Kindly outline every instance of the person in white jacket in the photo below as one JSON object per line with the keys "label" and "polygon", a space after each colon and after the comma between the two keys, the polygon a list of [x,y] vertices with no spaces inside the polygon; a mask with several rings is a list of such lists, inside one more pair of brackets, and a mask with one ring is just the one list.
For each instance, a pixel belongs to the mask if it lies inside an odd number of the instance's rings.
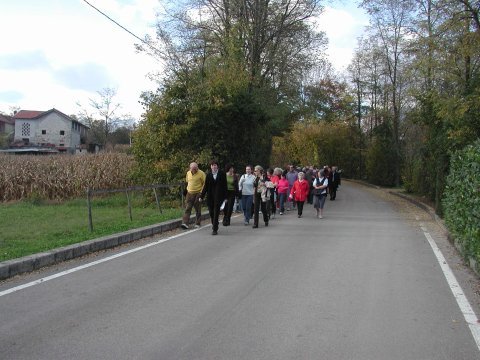
{"label": "person in white jacket", "polygon": [[242,175],[239,181],[239,190],[242,195],[242,207],[244,215],[244,225],[248,225],[252,215],[251,210],[253,202],[254,189],[254,185],[255,175],[252,174],[252,166],[247,164],[246,169],[246,173]]}

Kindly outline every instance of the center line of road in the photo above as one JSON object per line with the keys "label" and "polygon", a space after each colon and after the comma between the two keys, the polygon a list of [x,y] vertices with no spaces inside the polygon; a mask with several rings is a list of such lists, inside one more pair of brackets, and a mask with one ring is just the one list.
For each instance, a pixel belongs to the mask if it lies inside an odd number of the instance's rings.
{"label": "center line of road", "polygon": [[456,278],[439,248],[433,238],[423,224],[420,222],[420,227],[428,241],[435,255],[450,288],[465,319],[469,327],[478,348],[480,352],[480,323],[477,317]]}
{"label": "center line of road", "polygon": [[2,291],[0,291],[0,297],[43,283],[81,270],[124,256],[133,253],[143,250],[150,247],[155,246],[192,232],[200,230],[206,226],[210,226],[205,224],[205,226],[185,232],[163,239],[129,250],[86,264],[67,270],[18,286]]}

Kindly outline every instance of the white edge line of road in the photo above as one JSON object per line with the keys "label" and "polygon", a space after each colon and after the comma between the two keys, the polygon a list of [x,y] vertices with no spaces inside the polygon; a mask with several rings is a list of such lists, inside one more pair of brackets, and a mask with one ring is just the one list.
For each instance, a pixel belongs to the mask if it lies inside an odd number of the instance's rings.
{"label": "white edge line of road", "polygon": [[420,223],[420,227],[429,243],[435,255],[450,288],[465,319],[468,325],[479,351],[480,351],[480,323],[476,315],[456,278],[439,248],[433,238],[422,223]]}
{"label": "white edge line of road", "polygon": [[158,240],[148,244],[113,255],[104,258],[99,260],[95,261],[76,267],[27,283],[2,291],[0,291],[0,297],[37,285],[70,274],[111,260],[152,247],[185,235],[202,229],[211,225],[204,225],[204,226],[174,235],[164,239]]}

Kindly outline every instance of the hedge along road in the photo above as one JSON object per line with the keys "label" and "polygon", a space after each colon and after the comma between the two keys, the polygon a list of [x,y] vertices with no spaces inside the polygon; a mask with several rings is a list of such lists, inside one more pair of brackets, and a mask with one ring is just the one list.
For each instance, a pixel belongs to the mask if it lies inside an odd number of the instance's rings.
{"label": "hedge along road", "polygon": [[426,217],[400,211],[392,202],[357,184],[344,182],[335,201],[327,201],[324,219],[315,219],[313,208],[308,204],[301,219],[291,212],[272,220],[268,228],[253,229],[245,226],[238,216],[230,227],[221,227],[218,236],[211,236],[210,225],[120,252],[102,255],[94,262],[70,262],[61,274],[49,273],[50,278],[39,279],[40,274],[32,274],[3,283],[0,287],[0,351],[3,359],[99,359],[417,359],[475,359],[480,357],[477,341],[478,321],[473,311],[469,315],[459,306],[427,237],[442,241]]}

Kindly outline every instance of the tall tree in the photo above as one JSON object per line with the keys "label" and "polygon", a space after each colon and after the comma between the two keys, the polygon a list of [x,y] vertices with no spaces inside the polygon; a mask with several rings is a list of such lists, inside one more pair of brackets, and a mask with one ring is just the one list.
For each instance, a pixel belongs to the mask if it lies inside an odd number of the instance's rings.
{"label": "tall tree", "polygon": [[386,66],[386,75],[388,79],[390,102],[392,130],[394,153],[394,177],[397,187],[400,183],[401,155],[400,130],[402,93],[403,86],[400,68],[404,66],[405,54],[404,52],[407,45],[407,40],[410,33],[410,29],[412,10],[412,4],[410,0],[404,0],[400,1],[392,0],[363,0],[362,5],[369,14],[372,28],[378,38],[378,43],[382,51],[382,56]]}
{"label": "tall tree", "polygon": [[207,58],[220,57],[222,63],[228,58],[243,63],[250,77],[250,87],[261,87],[265,85],[272,85],[282,93],[287,93],[292,90],[292,85],[297,86],[305,69],[309,69],[321,59],[326,42],[324,34],[315,30],[313,24],[307,21],[322,13],[321,0],[192,0],[184,2],[181,6],[177,5],[170,9],[168,17],[160,18],[157,28],[157,34],[165,50],[164,58],[170,71],[176,72],[187,69],[192,66],[204,66]]}
{"label": "tall tree", "polygon": [[237,165],[255,161],[267,165],[270,157],[272,137],[286,130],[294,118],[294,107],[298,105],[302,77],[321,57],[324,40],[323,34],[315,31],[313,23],[306,21],[321,12],[319,0],[188,0],[171,8],[168,17],[160,18],[157,30],[158,38],[164,49],[162,56],[167,65],[163,85],[157,93],[146,96],[147,114],[136,135],[134,143],[135,153],[153,173],[164,178],[169,176],[168,171],[193,160],[206,163],[209,157],[214,156],[221,162],[234,161]]}

